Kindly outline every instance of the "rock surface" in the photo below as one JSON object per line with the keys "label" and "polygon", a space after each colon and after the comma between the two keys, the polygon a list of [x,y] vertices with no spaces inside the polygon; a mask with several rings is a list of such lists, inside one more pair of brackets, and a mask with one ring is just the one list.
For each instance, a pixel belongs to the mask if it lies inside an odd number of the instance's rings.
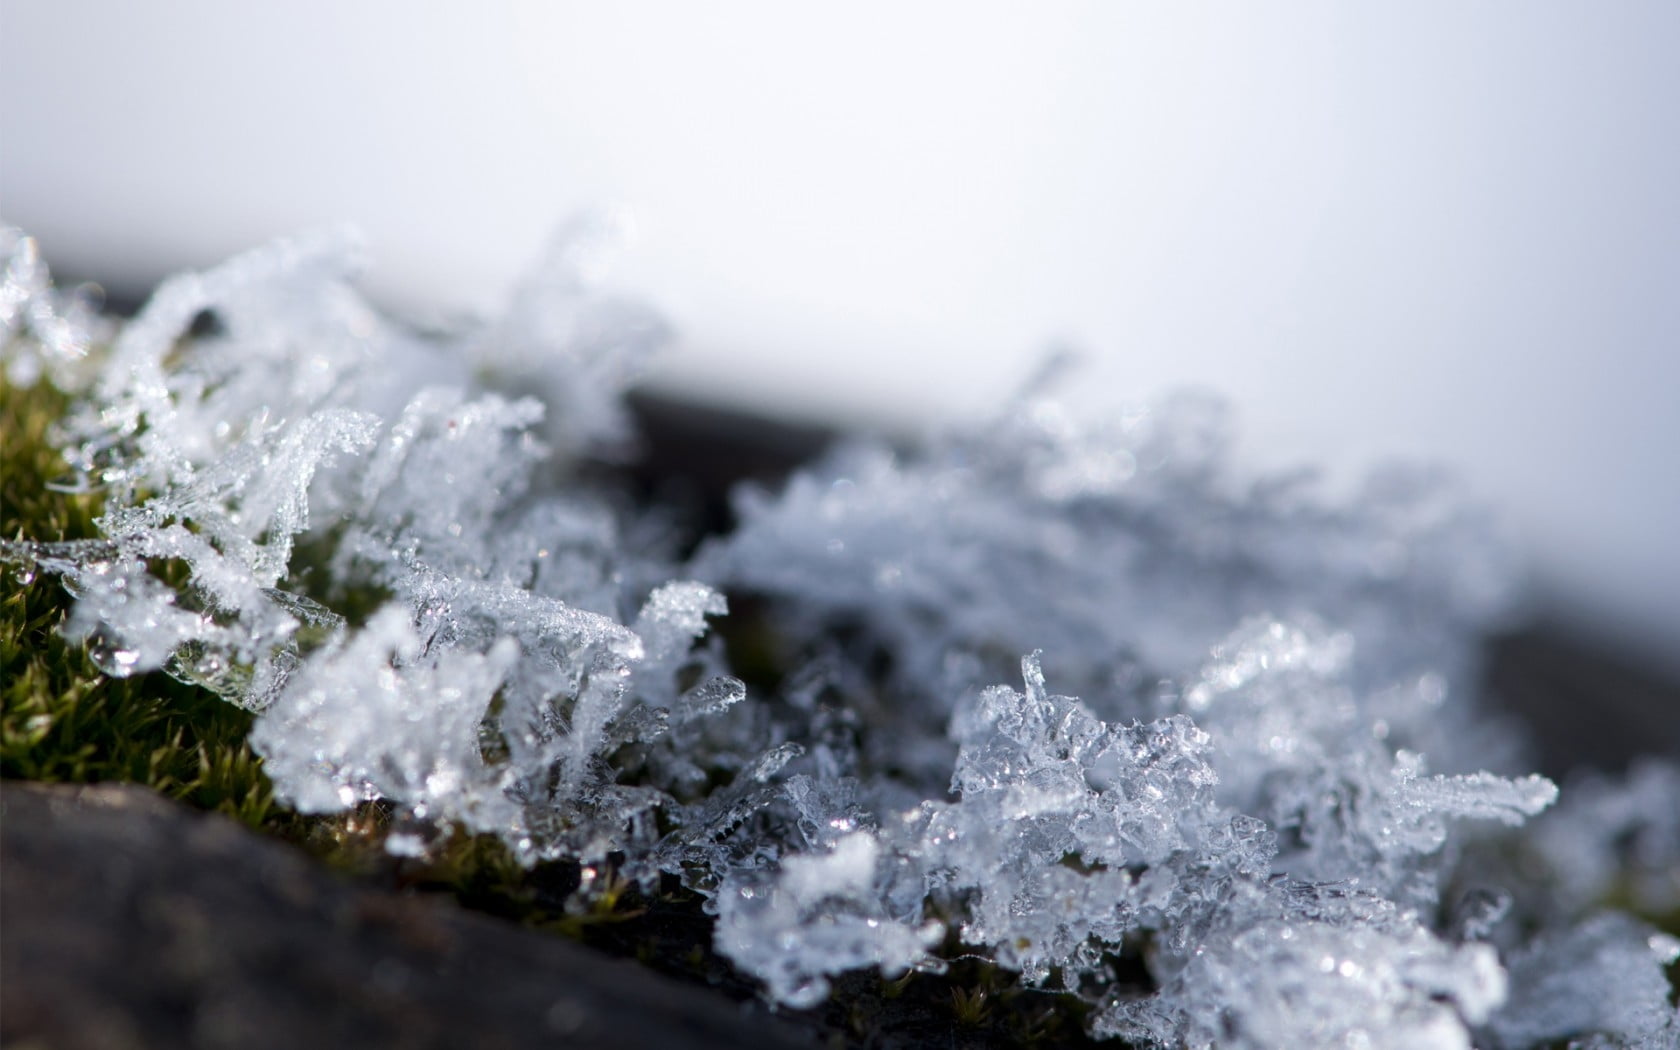
{"label": "rock surface", "polygon": [[0,1043],[20,1048],[427,1047],[770,1047],[802,1045],[774,1022],[714,995],[563,940],[461,910],[449,902],[364,889],[337,877],[286,845],[264,839],[221,817],[197,813],[135,786],[55,787],[7,781],[0,789]]}

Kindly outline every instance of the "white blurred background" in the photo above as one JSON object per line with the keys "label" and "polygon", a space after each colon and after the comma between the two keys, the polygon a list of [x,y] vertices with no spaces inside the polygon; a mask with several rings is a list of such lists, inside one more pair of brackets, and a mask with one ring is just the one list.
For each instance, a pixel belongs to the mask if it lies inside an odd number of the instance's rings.
{"label": "white blurred background", "polygon": [[993,410],[1057,339],[1083,347],[1091,363],[1074,384],[1082,409],[1100,411],[1188,383],[1222,392],[1237,407],[1245,457],[1258,464],[1320,463],[1341,474],[1391,456],[1444,461],[1507,520],[1534,558],[1547,602],[1581,629],[1680,673],[1680,3],[1669,0],[1460,4],[772,3],[455,4],[0,1],[0,214],[37,235],[56,271],[135,296],[172,269],[205,265],[278,234],[346,219],[363,227],[374,250],[368,288],[386,303],[427,318],[492,307],[558,222],[586,207],[621,206],[639,231],[612,279],[664,311],[680,337],[650,381],[664,392],[779,416],[909,427]]}

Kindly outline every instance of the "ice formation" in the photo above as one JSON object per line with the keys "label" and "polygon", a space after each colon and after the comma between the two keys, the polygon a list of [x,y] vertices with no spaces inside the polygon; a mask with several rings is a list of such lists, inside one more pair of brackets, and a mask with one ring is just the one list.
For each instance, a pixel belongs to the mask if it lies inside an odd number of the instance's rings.
{"label": "ice formation", "polygon": [[[860,439],[770,491],[739,492],[737,528],[680,559],[657,509],[636,509],[585,467],[625,438],[620,391],[664,330],[648,311],[597,296],[580,275],[578,237],[562,240],[496,323],[424,337],[384,318],[353,290],[355,243],[338,234],[291,240],[164,284],[139,316],[119,326],[49,282],[32,240],[9,230],[0,305],[7,383],[50,381],[80,396],[62,430],[75,484],[105,493],[98,541],[0,540],[20,579],[57,573],[78,600],[70,625],[113,676],[163,669],[257,712],[253,741],[282,798],[316,813],[385,798],[417,825],[497,834],[521,857],[618,863],[634,879],[670,872],[707,897],[719,950],[786,1006],[816,1005],[841,971],[937,969],[951,951],[983,955],[1032,984],[1087,998],[1093,1032],[1146,1046],[1677,1047],[1680,1027],[1662,969],[1680,949],[1673,939],[1599,907],[1619,893],[1653,916],[1680,906],[1680,771],[1660,763],[1566,792],[1522,771],[1520,736],[1476,707],[1475,637],[1506,608],[1512,571],[1491,531],[1427,474],[1391,470],[1345,507],[1329,506],[1299,477],[1244,479],[1230,469],[1221,414],[1201,400],[1079,425],[1038,395],[999,418],[908,452]],[[749,689],[707,629],[727,612],[726,594],[749,597],[766,621],[782,674]],[[403,833],[389,848],[424,852],[426,836]]]}

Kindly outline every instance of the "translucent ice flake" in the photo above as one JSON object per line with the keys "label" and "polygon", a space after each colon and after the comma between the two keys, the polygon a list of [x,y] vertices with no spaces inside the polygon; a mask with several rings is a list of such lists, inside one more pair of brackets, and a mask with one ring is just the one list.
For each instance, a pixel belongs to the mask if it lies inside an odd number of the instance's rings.
{"label": "translucent ice flake", "polygon": [[[1547,815],[1557,788],[1518,765],[1522,744],[1476,706],[1475,633],[1507,607],[1506,548],[1427,473],[1386,471],[1346,506],[1328,505],[1295,475],[1245,481],[1229,467],[1224,412],[1199,398],[1086,426],[1037,395],[985,425],[910,449],[853,441],[775,493],[738,493],[739,528],[685,563],[667,552],[662,509],[630,508],[600,458],[624,437],[621,388],[663,332],[646,311],[592,293],[588,239],[563,239],[498,322],[423,338],[380,315],[353,288],[357,247],[339,233],[296,238],[165,283],[138,317],[120,327],[52,288],[31,240],[0,233],[0,331],[8,384],[50,380],[81,396],[62,428],[77,487],[104,493],[99,539],[68,543],[0,538],[0,557],[24,587],[58,576],[77,599],[66,628],[112,676],[162,669],[257,711],[252,738],[280,797],[312,813],[382,798],[400,814],[387,849],[415,857],[455,825],[500,836],[518,858],[607,863],[647,888],[668,872],[705,897],[718,949],[783,1005],[815,1006],[844,971],[937,969],[948,946],[1088,1000],[1093,1031],[1144,1047],[1500,1047],[1670,1047],[1680,1038],[1662,969],[1677,945],[1628,919],[1583,917],[1615,897],[1662,916],[1680,899],[1680,782],[1670,765],[1640,765],[1624,780],[1584,781]],[[748,611],[726,640],[707,633],[729,594]]]}
{"label": "translucent ice flake", "polygon": [[721,594],[704,584],[689,581],[666,583],[652,592],[638,614],[634,627],[647,649],[647,658],[652,666],[661,666],[686,654],[692,643],[707,630],[707,616],[723,616],[727,611],[727,602]]}
{"label": "translucent ice flake", "polygon": [[1283,835],[1278,867],[1299,877],[1322,881],[1357,879],[1419,908],[1433,905],[1438,892],[1432,862],[1447,840],[1452,821],[1489,820],[1515,825],[1547,807],[1557,795],[1556,786],[1541,776],[1513,780],[1486,774],[1422,777],[1419,757],[1403,751],[1392,757],[1366,751],[1304,773],[1284,773],[1266,785],[1264,804],[1259,810]]}
{"label": "translucent ice flake", "polygon": [[[679,710],[684,725],[717,715],[739,695],[685,696],[673,678],[722,597],[700,583],[660,585],[672,566],[625,550],[611,503],[587,485],[566,483],[568,462],[536,436],[557,410],[575,415],[560,431],[597,437],[619,411],[615,394],[629,363],[611,360],[646,344],[651,323],[624,305],[599,306],[582,285],[568,286],[565,325],[527,289],[508,320],[476,331],[422,338],[383,318],[350,285],[358,252],[353,238],[331,233],[285,240],[204,272],[175,276],[94,356],[95,389],[67,424],[72,464],[107,497],[98,545],[6,543],[6,559],[59,573],[79,601],[69,624],[113,675],[162,668],[262,712],[254,738],[281,795],[312,811],[376,796],[507,838],[529,856],[615,850],[632,840],[636,816],[665,803],[662,793],[617,784],[605,758],[632,740],[633,712]],[[13,238],[4,294],[8,366],[40,353],[58,306],[28,243]],[[566,403],[507,398],[475,386],[473,373],[552,350],[577,368],[558,382]]]}
{"label": "translucent ice flake", "polygon": [[89,378],[91,350],[108,342],[114,327],[99,310],[100,295],[97,288],[82,288],[65,293],[54,288],[35,239],[17,229],[0,225],[0,349],[6,381],[18,387],[30,387],[45,377],[64,390],[79,390]]}
{"label": "translucent ice flake", "polygon": [[1670,1001],[1670,989],[1662,968],[1680,958],[1680,941],[1619,915],[1600,915],[1570,929],[1544,935],[1509,959],[1512,998],[1488,1026],[1499,1047],[1527,1047],[1574,1037],[1595,1037],[1599,1045],[1662,1048],[1680,1047],[1680,1013]]}
{"label": "translucent ice flake", "polygon": [[1252,1048],[1291,1046],[1354,1046],[1400,1050],[1467,1050],[1472,1045],[1470,1027],[1485,1020],[1505,996],[1505,978],[1493,949],[1484,945],[1451,946],[1437,939],[1413,916],[1379,897],[1325,887],[1241,884],[1184,950],[1154,958],[1151,966],[1164,976],[1159,993],[1137,1001],[1115,996],[1098,1013],[1093,1030],[1100,1036],[1120,1036],[1148,1046]]}
{"label": "translucent ice flake", "polygon": [[[1172,862],[1209,845],[1228,818],[1212,801],[1214,774],[1206,760],[1208,738],[1182,716],[1130,727],[1104,724],[1072,698],[1048,695],[1036,655],[1023,661],[1024,694],[1002,686],[984,691],[972,711],[959,712],[955,723],[961,742],[952,784],[961,801],[931,809],[919,851],[935,885],[967,894],[971,903],[963,940],[992,946],[999,958],[1035,983],[1044,980],[1054,968],[1092,970],[1103,948],[1115,949],[1143,920],[1151,892],[1161,891]],[[1139,887],[1136,872],[1142,871],[1150,884]]]}
{"label": "translucent ice flake", "polygon": [[1648,758],[1637,763],[1621,778],[1590,774],[1571,782],[1559,806],[1536,824],[1531,840],[1553,874],[1552,904],[1567,915],[1582,912],[1611,898],[1613,894],[1625,894],[1642,913],[1655,916],[1680,911],[1680,764]]}
{"label": "translucent ice flake", "polygon": [[[256,444],[269,429],[328,408],[374,408],[357,404],[367,384],[364,370],[379,356],[372,347],[381,341],[380,320],[346,284],[354,249],[341,234],[282,241],[204,272],[179,275],[160,287],[138,316],[119,330],[96,385],[94,403],[78,419],[73,461],[124,498],[138,486],[158,488],[192,483],[198,469],[216,463],[246,438]],[[187,338],[199,318],[210,318],[211,335]]]}
{"label": "translucent ice flake", "polygon": [[1427,777],[1421,754],[1393,747],[1394,738],[1427,736],[1417,711],[1397,710],[1395,690],[1362,693],[1350,672],[1355,647],[1350,634],[1328,632],[1315,623],[1295,624],[1256,618],[1245,623],[1212,650],[1212,658],[1183,687],[1161,690],[1157,709],[1190,713],[1210,736],[1222,803],[1263,818],[1281,834],[1279,868],[1307,880],[1334,881],[1354,878],[1424,908],[1434,901],[1432,858],[1447,840],[1449,820],[1476,819],[1515,824],[1545,808],[1557,795],[1554,785],[1540,777],[1508,779],[1485,772]]}
{"label": "translucent ice flake", "polygon": [[622,236],[617,224],[607,215],[575,221],[552,237],[543,255],[516,288],[502,318],[472,341],[472,353],[485,377],[498,388],[536,393],[550,408],[543,430],[546,441],[567,454],[624,441],[630,434],[619,394],[669,336],[663,320],[643,306],[625,299],[601,295],[590,291],[602,258]]}
{"label": "translucent ice flake", "polygon": [[[988,809],[987,818],[1016,828],[1024,821],[1050,821],[1041,837],[1052,861],[1069,852],[1079,854],[1087,864],[1124,865],[1153,863],[1191,843],[1184,832],[1213,811],[1211,790],[1217,778],[1205,759],[1209,739],[1185,717],[1170,718],[1146,727],[1104,724],[1073,698],[1048,695],[1036,654],[1023,661],[1024,694],[999,686],[983,692],[973,713],[958,712],[956,723],[962,744],[951,783],[965,807]],[[1181,827],[1179,815],[1190,815]]]}
{"label": "translucent ice flake", "polygon": [[1328,623],[1354,697],[1387,698],[1392,745],[1426,751],[1443,772],[1473,771],[1488,760],[1463,704],[1424,705],[1421,695],[1469,692],[1470,631],[1501,613],[1508,599],[1508,555],[1486,527],[1424,475],[1389,471],[1346,507],[1327,506],[1295,477],[1242,482],[1226,466],[1219,413],[1205,404],[1172,404],[1096,426],[1079,425],[1044,403],[1031,403],[988,426],[903,455],[871,442],[846,445],[817,467],[794,476],[778,496],[748,490],[738,498],[739,529],[700,559],[709,579],[786,600],[800,611],[785,625],[792,636],[812,641],[842,630],[889,654],[890,685],[904,706],[937,725],[949,698],[1009,674],[1009,655],[1041,648],[1070,686],[1108,717],[1144,717],[1155,682],[1182,679],[1238,624],[1255,618]]}
{"label": "translucent ice flake", "polygon": [[322,650],[300,666],[280,698],[266,711],[253,730],[252,742],[284,797],[305,812],[331,811],[368,798],[391,798],[462,822],[474,830],[499,832],[519,818],[517,808],[505,797],[511,770],[491,768],[480,755],[479,728],[494,695],[517,656],[517,644],[506,639],[484,654],[452,649],[429,653],[407,609],[388,605],[351,638]]}
{"label": "translucent ice flake", "polygon": [[840,839],[828,854],[790,857],[776,879],[741,876],[726,882],[716,896],[718,948],[746,971],[762,979],[776,999],[798,1008],[819,1004],[828,994],[827,975],[873,965],[889,975],[901,973],[925,959],[942,934],[940,923],[902,921],[887,913],[883,893],[878,890],[880,849],[872,834],[859,830]]}
{"label": "translucent ice flake", "polygon": [[[802,998],[836,972],[868,964],[891,970],[915,963],[939,929],[923,910],[926,898],[961,920],[960,938],[1039,984],[1059,968],[1072,987],[1100,974],[1104,952],[1119,952],[1127,935],[1163,917],[1161,904],[1192,870],[1210,895],[1229,878],[1262,876],[1271,853],[1261,830],[1215,808],[1211,798],[1212,775],[1202,756],[1207,740],[1182,716],[1148,726],[1109,726],[1092,717],[1075,699],[1049,695],[1035,657],[1024,660],[1025,693],[1002,687],[987,690],[956,723],[961,742],[952,783],[956,802],[926,800],[908,809],[867,812],[859,800],[882,793],[800,775],[789,779],[782,797],[793,805],[799,834],[770,875],[751,865],[726,880],[718,895],[720,950],[769,982],[774,993]],[[813,949],[840,935],[850,947],[822,954],[802,947],[796,959],[779,958],[767,944],[799,942],[814,924],[823,930]],[[833,898],[844,898],[845,921],[830,929],[810,909]]]}
{"label": "translucent ice flake", "polygon": [[[201,570],[195,582],[223,605],[237,607],[243,604],[245,587],[275,587],[287,574],[294,536],[309,528],[309,490],[317,470],[332,465],[337,455],[359,453],[371,443],[378,421],[367,414],[327,410],[271,427],[254,427],[217,461],[184,475],[157,495],[134,506],[112,508],[99,524],[103,533],[128,543],[190,523],[192,533],[204,541],[202,566],[188,544],[181,544],[180,555]],[[229,563],[229,573],[220,572],[209,557],[211,550]]]}

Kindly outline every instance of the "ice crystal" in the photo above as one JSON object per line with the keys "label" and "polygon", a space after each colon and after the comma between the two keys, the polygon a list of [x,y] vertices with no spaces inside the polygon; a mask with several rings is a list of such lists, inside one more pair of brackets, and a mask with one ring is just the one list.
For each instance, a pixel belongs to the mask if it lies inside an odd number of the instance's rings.
{"label": "ice crystal", "polygon": [[868,831],[854,831],[839,839],[827,854],[808,853],[787,857],[778,878],[767,880],[731,879],[717,896],[718,947],[734,961],[763,979],[774,996],[793,1006],[814,1006],[828,993],[827,975],[870,965],[893,975],[921,961],[942,936],[938,922],[911,923],[890,915],[890,894],[883,892],[879,843]]}
{"label": "ice crystal", "polygon": [[[1476,705],[1475,635],[1504,614],[1512,577],[1494,533],[1428,474],[1388,470],[1345,506],[1327,502],[1299,475],[1245,480],[1228,463],[1223,415],[1200,399],[1078,426],[1041,395],[976,428],[906,450],[855,440],[772,491],[738,493],[739,526],[684,560],[671,553],[658,510],[637,510],[600,481],[626,433],[619,392],[663,330],[648,311],[591,292],[587,237],[562,237],[498,321],[423,337],[384,317],[354,291],[355,241],[337,233],[295,239],[165,283],[138,316],[120,326],[51,287],[32,240],[8,231],[0,299],[8,383],[53,382],[82,395],[63,432],[76,483],[105,493],[97,541],[0,540],[0,555],[26,571],[59,575],[78,601],[68,627],[115,676],[161,668],[257,712],[252,738],[280,795],[302,811],[330,811],[381,798],[400,811],[388,849],[409,857],[455,826],[501,836],[521,858],[610,862],[635,879],[673,873],[706,897],[719,950],[785,1006],[815,1006],[845,970],[938,970],[953,947],[1089,1001],[1092,1032],[1147,1046],[1527,1047],[1570,1038],[1586,1046],[1671,1047],[1680,1032],[1662,972],[1674,941],[1595,907],[1619,893],[1656,916],[1680,901],[1680,780],[1670,765],[1641,766],[1625,782],[1583,781],[1549,814],[1556,787],[1521,771],[1521,740]],[[707,628],[730,607],[725,594],[751,598],[781,682],[752,690]]]}
{"label": "ice crystal", "polygon": [[1493,949],[1484,945],[1450,945],[1431,934],[1418,917],[1375,895],[1333,885],[1244,884],[1196,932],[1195,939],[1155,963],[1163,975],[1163,993],[1149,999],[1113,1002],[1097,1016],[1096,1032],[1121,1035],[1147,1045],[1255,1048],[1283,1046],[1470,1047],[1466,1023],[1484,1022],[1505,995],[1505,978]]}
{"label": "ice crystal", "polygon": [[0,345],[3,349],[6,381],[27,388],[46,375],[66,389],[83,381],[91,348],[109,340],[112,326],[99,309],[99,290],[91,286],[64,293],[54,288],[35,239],[0,223],[0,256],[5,270],[0,275]]}
{"label": "ice crystal", "polygon": [[1571,1037],[1593,1037],[1599,1045],[1662,1048],[1680,1047],[1680,1011],[1668,1002],[1669,989],[1662,968],[1680,958],[1680,941],[1616,914],[1593,917],[1575,927],[1547,934],[1512,955],[1508,961],[1514,993],[1490,1027],[1501,1047],[1525,1047]]}
{"label": "ice crystal", "polygon": [[[1442,703],[1445,694],[1466,688],[1472,631],[1498,614],[1507,599],[1507,556],[1486,529],[1426,473],[1389,470],[1375,477],[1347,510],[1322,505],[1299,475],[1242,482],[1225,465],[1222,416],[1199,400],[1082,429],[1043,401],[909,457],[867,440],[846,445],[814,469],[797,474],[779,496],[749,489],[737,500],[742,525],[701,560],[714,577],[734,587],[790,598],[814,638],[854,625],[891,657],[890,682],[907,720],[924,727],[941,725],[955,693],[1005,679],[1018,655],[1038,648],[1071,688],[1115,716],[1142,717],[1155,710],[1148,692],[1164,681],[1187,686],[1213,647],[1245,620],[1335,624],[1332,652],[1299,660],[1340,660],[1350,689],[1344,723],[1383,721],[1392,744],[1428,753],[1443,772],[1468,772],[1506,756],[1464,703]],[[920,770],[923,756],[905,752],[890,760]],[[1234,666],[1216,672],[1212,687],[1244,671]],[[937,763],[924,771],[931,782],[941,779]]]}
{"label": "ice crystal", "polygon": [[1614,894],[1623,894],[1645,914],[1660,915],[1680,911],[1680,764],[1645,759],[1620,778],[1589,775],[1572,782],[1560,805],[1535,826],[1532,840],[1556,878],[1551,891],[1553,906],[1582,911]]}

